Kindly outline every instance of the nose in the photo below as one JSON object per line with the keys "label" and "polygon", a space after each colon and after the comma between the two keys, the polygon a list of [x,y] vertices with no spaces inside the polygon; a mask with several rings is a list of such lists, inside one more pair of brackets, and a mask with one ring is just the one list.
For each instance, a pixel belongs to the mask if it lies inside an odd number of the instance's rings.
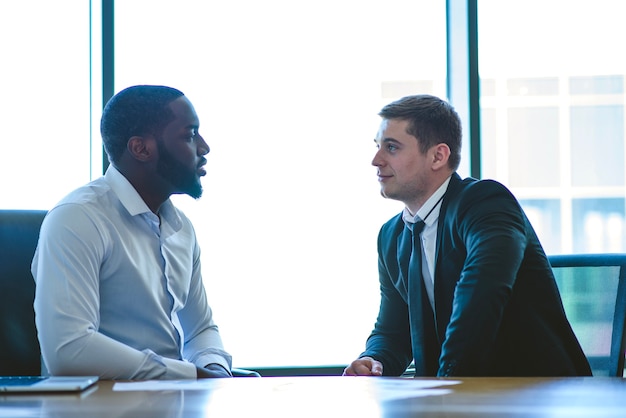
{"label": "nose", "polygon": [[210,148],[209,146],[201,135],[197,134],[198,154],[201,155],[205,155],[209,153],[210,152]]}
{"label": "nose", "polygon": [[373,158],[371,162],[371,165],[378,167],[382,166],[383,164],[382,158],[380,156],[381,151],[382,150],[378,149]]}

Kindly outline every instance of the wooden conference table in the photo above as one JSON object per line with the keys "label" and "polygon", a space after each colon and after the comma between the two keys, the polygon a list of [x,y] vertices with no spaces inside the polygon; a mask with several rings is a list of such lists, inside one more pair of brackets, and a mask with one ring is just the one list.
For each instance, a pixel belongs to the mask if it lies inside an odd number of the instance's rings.
{"label": "wooden conference table", "polygon": [[244,417],[249,416],[272,417],[482,417],[626,417],[626,379],[594,377],[584,378],[491,378],[425,379],[354,377],[278,377],[219,379],[179,382],[122,382],[102,381],[82,394],[0,395],[0,417],[193,417]]}

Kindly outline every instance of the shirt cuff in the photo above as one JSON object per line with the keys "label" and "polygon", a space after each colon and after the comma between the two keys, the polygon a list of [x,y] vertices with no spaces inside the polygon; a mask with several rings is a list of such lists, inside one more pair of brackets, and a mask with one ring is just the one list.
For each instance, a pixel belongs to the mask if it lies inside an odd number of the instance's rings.
{"label": "shirt cuff", "polygon": [[217,348],[213,348],[205,351],[205,353],[198,358],[194,360],[194,364],[196,364],[201,367],[202,367],[208,364],[218,364],[226,369],[226,370],[231,371],[232,369],[232,357],[225,351]]}
{"label": "shirt cuff", "polygon": [[193,364],[186,361],[178,360],[167,358],[161,358],[166,367],[166,373],[160,379],[196,379],[197,375],[196,366]]}

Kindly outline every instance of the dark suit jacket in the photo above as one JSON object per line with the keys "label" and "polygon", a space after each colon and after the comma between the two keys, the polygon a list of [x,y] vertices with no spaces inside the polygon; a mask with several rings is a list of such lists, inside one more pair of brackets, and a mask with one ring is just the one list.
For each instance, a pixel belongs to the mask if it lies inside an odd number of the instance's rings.
{"label": "dark suit jacket", "polygon": [[536,235],[515,197],[501,184],[487,180],[480,181],[470,178],[463,180],[455,173],[452,177],[442,203],[438,223],[434,286],[435,310],[434,315],[421,281],[409,284],[409,295],[402,281],[406,274],[409,247],[404,244],[408,232],[400,213],[381,227],[378,240],[381,305],[376,323],[362,356],[370,356],[382,362],[385,375],[401,375],[413,359],[417,376],[552,376],[591,375],[590,367],[566,317],[551,267]]}

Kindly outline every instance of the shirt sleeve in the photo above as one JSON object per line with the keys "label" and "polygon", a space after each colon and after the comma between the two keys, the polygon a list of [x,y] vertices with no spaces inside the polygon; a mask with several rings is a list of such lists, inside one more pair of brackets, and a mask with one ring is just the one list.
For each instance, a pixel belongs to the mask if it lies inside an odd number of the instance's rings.
{"label": "shirt sleeve", "polygon": [[195,364],[180,360],[164,358],[147,349],[138,350],[106,336],[99,331],[100,310],[99,287],[99,271],[108,254],[105,242],[106,232],[101,231],[80,205],[66,204],[51,210],[42,224],[39,242],[32,265],[32,272],[36,282],[35,308],[37,329],[43,358],[48,371],[54,375],[97,375],[104,379],[173,379],[196,378]]}
{"label": "shirt sleeve", "polygon": [[201,273],[200,250],[196,240],[194,240],[194,263],[189,293],[186,305],[178,314],[182,326],[185,332],[185,338],[183,351],[184,357],[197,366],[202,367],[214,363],[220,365],[230,372],[232,368],[232,358],[224,349],[218,327],[214,320],[212,310],[208,303]]}

